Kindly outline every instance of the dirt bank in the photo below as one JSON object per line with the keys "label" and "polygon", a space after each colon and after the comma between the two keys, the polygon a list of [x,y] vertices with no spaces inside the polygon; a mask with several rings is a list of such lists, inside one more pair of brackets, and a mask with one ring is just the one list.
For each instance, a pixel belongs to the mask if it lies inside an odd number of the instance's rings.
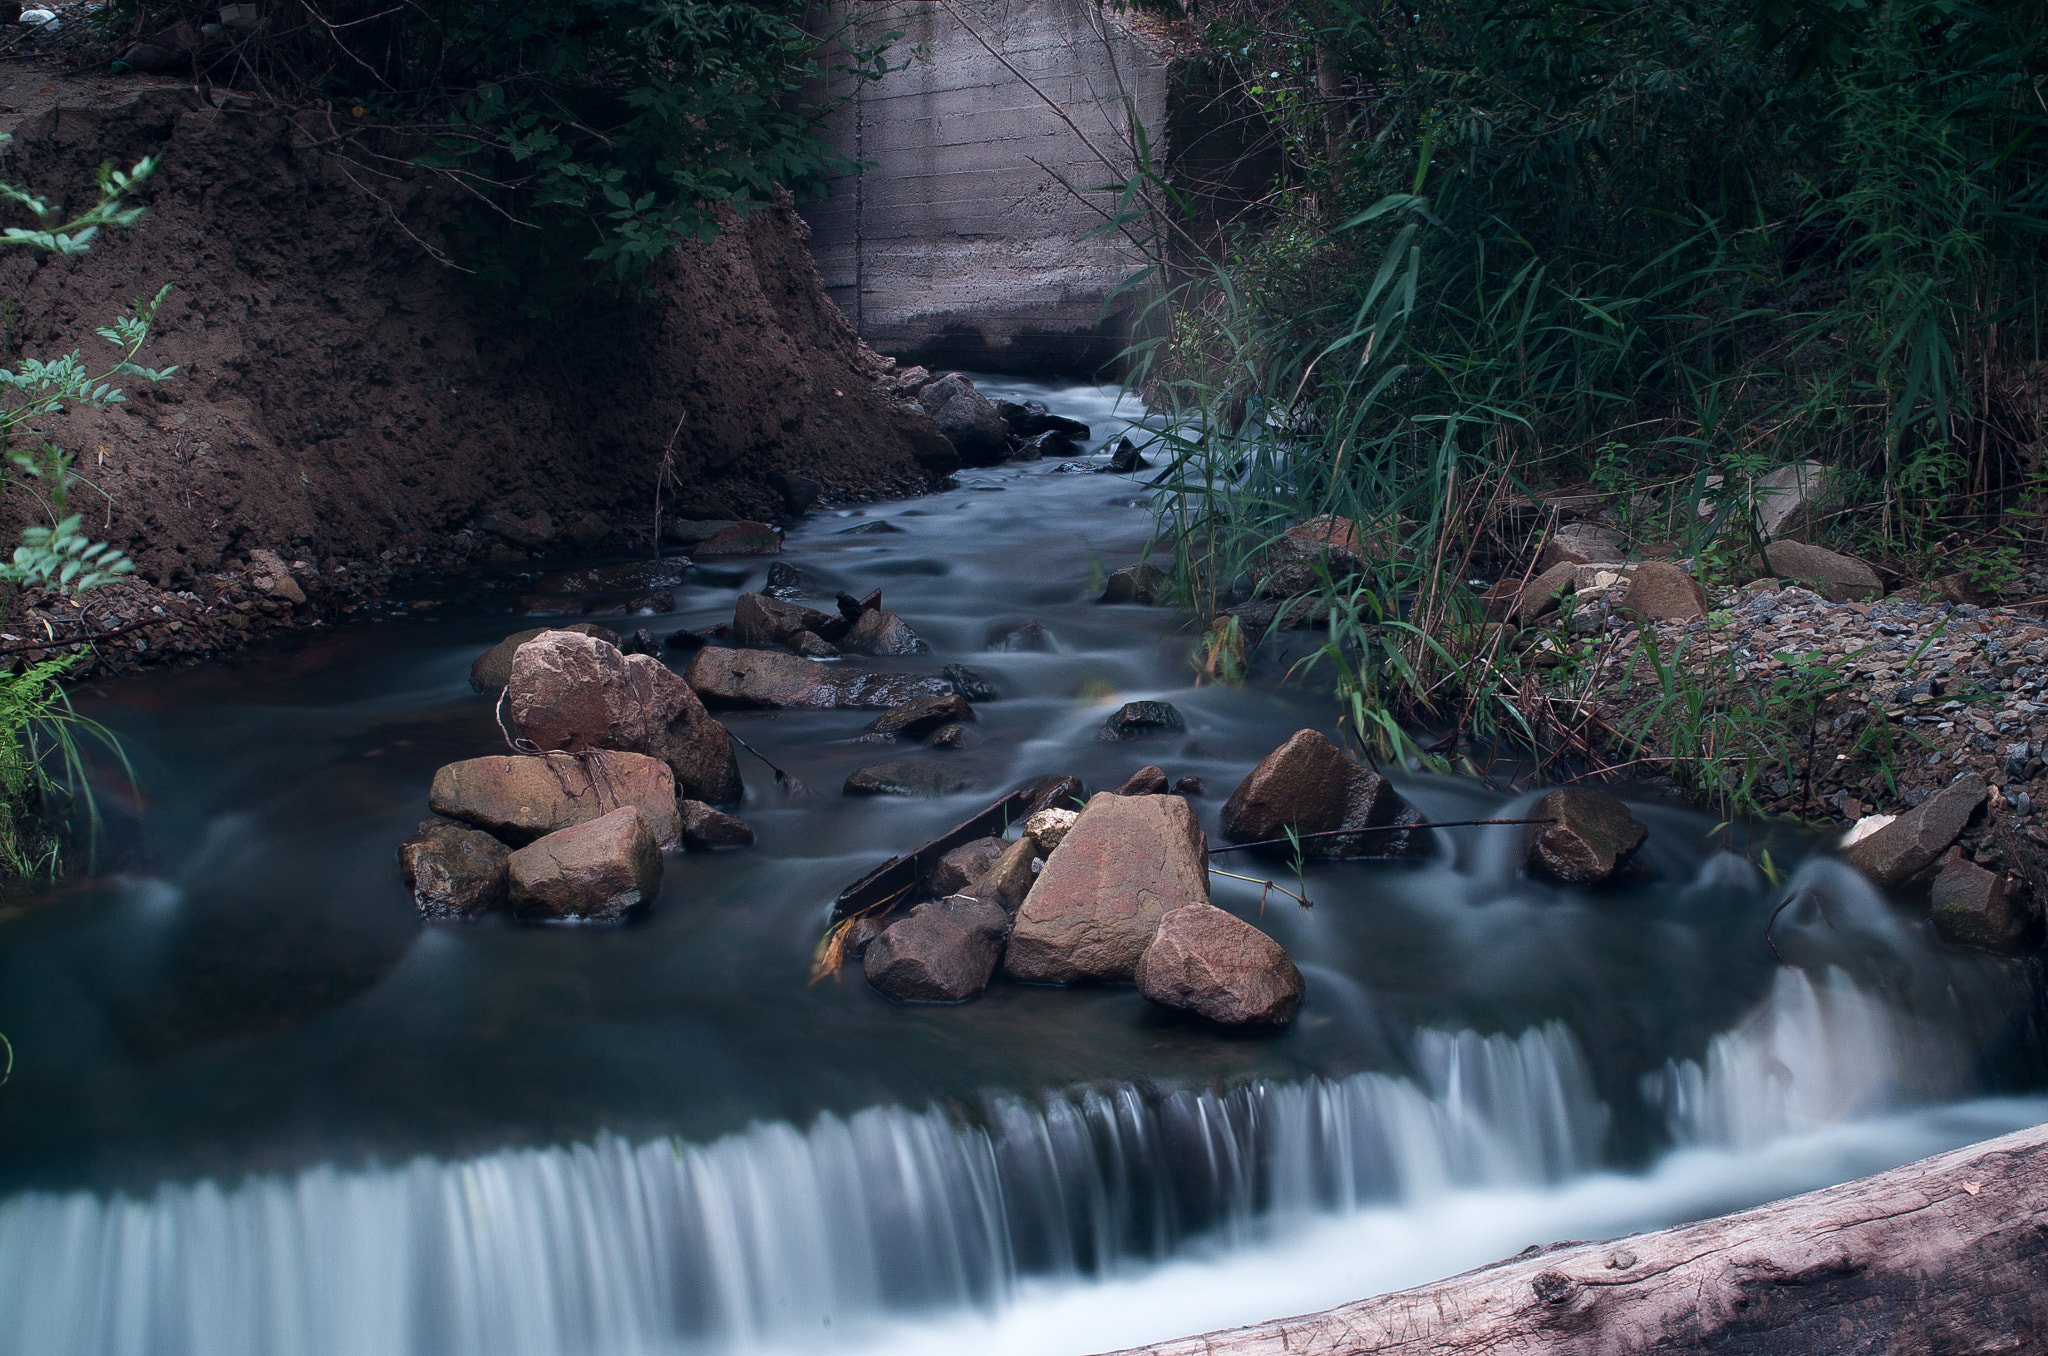
{"label": "dirt bank", "polygon": [[[45,69],[8,64],[0,97],[17,110],[4,173],[72,203],[86,200],[94,166],[158,155],[163,167],[142,193],[150,211],[137,230],[105,236],[81,259],[0,255],[8,356],[54,357],[75,347],[105,348],[90,332],[132,299],[175,284],[146,362],[181,365],[177,378],[110,410],[60,417],[46,428],[106,496],[86,494],[95,531],[128,550],[153,588],[205,595],[262,549],[314,567],[313,608],[341,582],[404,567],[515,549],[622,547],[647,534],[658,462],[673,436],[681,485],[667,502],[697,516],[781,516],[784,504],[765,478],[778,470],[817,480],[829,501],[914,492],[929,482],[913,453],[938,436],[922,413],[873,389],[880,365],[824,295],[794,211],[763,212],[710,243],[674,249],[657,267],[652,298],[640,304],[593,295],[547,319],[528,319],[433,258],[459,205],[454,188],[417,175],[376,180],[319,144],[328,128],[233,104],[216,109],[196,92],[101,76],[69,82]],[[17,489],[5,503],[8,536],[32,516],[33,503]]]}

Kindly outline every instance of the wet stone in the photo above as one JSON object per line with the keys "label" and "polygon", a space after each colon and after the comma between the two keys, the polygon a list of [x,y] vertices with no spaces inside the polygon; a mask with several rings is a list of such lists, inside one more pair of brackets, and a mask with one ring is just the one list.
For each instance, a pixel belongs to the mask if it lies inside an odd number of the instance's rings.
{"label": "wet stone", "polygon": [[1647,830],[1618,798],[1597,788],[1566,787],[1545,794],[1530,811],[1529,818],[1552,818],[1558,822],[1534,828],[1529,837],[1526,860],[1529,870],[1561,883],[1583,885],[1604,882],[1645,841]]}
{"label": "wet stone", "polygon": [[1144,700],[1126,704],[1110,716],[1097,736],[1098,742],[1116,742],[1153,734],[1183,732],[1186,728],[1185,721],[1176,708],[1164,701]]}
{"label": "wet stone", "polygon": [[526,921],[611,923],[652,902],[664,871],[661,853],[643,817],[631,807],[624,807],[586,823],[552,833],[513,853],[508,858],[510,897],[515,915]]}
{"label": "wet stone", "polygon": [[1021,652],[1041,652],[1054,650],[1051,636],[1041,624],[1034,620],[1022,620],[995,624],[988,629],[985,648],[994,651]]}
{"label": "wet stone", "polygon": [[967,726],[957,723],[950,723],[933,732],[927,743],[928,748],[957,750],[969,747],[973,739],[973,733]]}
{"label": "wet stone", "polygon": [[977,721],[978,717],[967,700],[955,691],[943,695],[924,697],[887,710],[873,720],[865,729],[865,734],[891,736],[913,736],[922,735],[948,724]]}
{"label": "wet stone", "polygon": [[682,846],[694,851],[748,847],[755,844],[754,830],[745,821],[701,801],[685,799],[678,803]]}
{"label": "wet stone", "polygon": [[972,790],[976,784],[973,778],[948,763],[911,760],[895,760],[861,767],[847,777],[843,790],[844,794],[851,796],[937,797]]}
{"label": "wet stone", "polygon": [[1167,790],[1168,779],[1164,771],[1157,766],[1148,765],[1135,772],[1115,793],[1122,796],[1164,794]]}
{"label": "wet stone", "polygon": [[399,845],[400,864],[420,917],[432,920],[467,920],[506,902],[509,849],[490,834],[443,819],[422,821],[414,835]]}
{"label": "wet stone", "polygon": [[962,892],[979,880],[1010,845],[1001,837],[985,837],[965,844],[945,854],[933,869],[928,884],[932,894],[944,896]]}
{"label": "wet stone", "polygon": [[1161,606],[1171,602],[1172,587],[1170,577],[1157,567],[1142,562],[1116,570],[1108,576],[1099,601],[1105,604],[1134,604],[1148,606]]}

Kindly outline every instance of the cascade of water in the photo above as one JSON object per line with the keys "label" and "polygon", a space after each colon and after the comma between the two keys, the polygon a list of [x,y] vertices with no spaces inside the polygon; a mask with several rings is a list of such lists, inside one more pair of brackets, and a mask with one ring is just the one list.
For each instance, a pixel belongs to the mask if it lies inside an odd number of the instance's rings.
{"label": "cascade of water", "polygon": [[1606,1122],[1572,1038],[1556,1024],[1515,1038],[1427,1032],[1417,1042],[1430,1089],[1384,1075],[1171,1093],[1152,1101],[1126,1085],[1037,1102],[997,1100],[978,1126],[892,1107],[819,1118],[808,1131],[766,1124],[703,1146],[604,1138],[592,1144],[349,1172],[324,1167],[287,1180],[163,1186],[147,1201],[30,1192],[0,1204],[0,1356],[616,1356],[845,1336],[895,1311],[997,1304],[1021,1275],[1103,1275],[1160,1259],[1198,1234],[1240,1243],[1288,1212],[1345,1210],[1472,1185],[1542,1181],[1595,1159]]}

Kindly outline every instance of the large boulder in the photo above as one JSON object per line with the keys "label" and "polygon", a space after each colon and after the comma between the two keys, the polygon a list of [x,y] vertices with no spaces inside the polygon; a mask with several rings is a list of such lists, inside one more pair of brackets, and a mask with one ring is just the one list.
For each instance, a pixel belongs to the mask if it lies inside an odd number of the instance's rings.
{"label": "large boulder", "polygon": [[1816,512],[1834,492],[1834,486],[1826,467],[1817,462],[1805,461],[1780,467],[1757,479],[1753,486],[1753,497],[1760,526],[1766,539],[1798,535],[1814,526]]}
{"label": "large boulder", "polygon": [[554,922],[614,922],[654,900],[663,872],[661,852],[643,817],[630,807],[623,807],[585,823],[556,831],[510,854],[508,865],[511,902],[516,915],[524,920]]}
{"label": "large boulder", "polygon": [[399,845],[399,859],[406,883],[412,889],[416,910],[422,918],[436,920],[466,920],[506,902],[508,848],[491,835],[445,819],[421,821],[415,834]]}
{"label": "large boulder", "polygon": [[1001,908],[985,901],[959,895],[923,904],[868,943],[863,956],[863,970],[870,984],[890,997],[905,1001],[960,1002],[984,990],[993,975],[1010,918]]}
{"label": "large boulder", "polygon": [[1482,596],[1489,616],[1494,621],[1511,622],[1519,626],[1532,625],[1547,612],[1556,608],[1563,596],[1574,589],[1579,566],[1569,561],[1561,561],[1524,582],[1519,576],[1512,576],[1497,583]]}
{"label": "large boulder", "polygon": [[1271,1027],[1291,1022],[1305,994],[1302,975],[1281,946],[1260,930],[1211,904],[1194,902],[1166,913],[1139,961],[1135,976],[1140,993],[1161,1006],[1194,1013],[1220,1025]]}
{"label": "large boulder", "polygon": [[[1423,817],[1393,789],[1387,779],[1357,764],[1321,733],[1303,728],[1260,762],[1229,797],[1220,816],[1223,835],[1236,843],[1268,843],[1285,839],[1290,828],[1298,835],[1335,834],[1348,830],[1381,830],[1352,836],[1302,837],[1298,845],[1303,856],[1344,859],[1413,856],[1427,849],[1427,834],[1384,826],[1420,825]],[[1272,856],[1291,855],[1292,848],[1284,842],[1257,850]]]}
{"label": "large boulder", "polygon": [[1188,802],[1176,796],[1125,797],[1103,792],[1094,796],[1042,869],[1018,912],[1004,964],[1007,973],[1022,981],[1065,984],[1089,980],[1128,981],[1166,912],[1189,903],[1208,903],[1207,841]]}
{"label": "large boulder", "polygon": [[1010,845],[1003,838],[991,836],[971,841],[946,853],[932,870],[928,886],[935,895],[945,896],[961,893],[980,879]]}
{"label": "large boulder", "polygon": [[991,466],[1003,462],[1009,453],[1009,429],[991,402],[976,390],[971,380],[959,373],[950,373],[923,388],[916,398],[957,452],[962,462],[970,466]]}
{"label": "large boulder", "polygon": [[929,696],[938,696],[957,691],[954,682],[943,677],[857,671],[823,664],[782,651],[706,647],[695,654],[684,676],[687,683],[706,703],[741,708],[810,709],[858,708],[887,709]]}
{"label": "large boulder", "polygon": [[507,699],[511,717],[523,736],[540,748],[579,751],[596,748],[652,753],[665,742],[670,723],[682,714],[691,697],[684,681],[657,659],[644,654],[625,655],[613,644],[571,631],[548,631],[520,646],[514,658]]}
{"label": "large boulder", "polygon": [[1848,862],[1882,888],[1898,888],[1926,871],[1962,832],[1987,796],[1988,789],[1982,777],[1972,771],[1961,776],[1894,821],[1850,845],[1843,854]]}
{"label": "large boulder", "polygon": [[1629,557],[1625,539],[1619,531],[1591,522],[1575,522],[1561,527],[1547,539],[1538,557],[1537,569],[1546,572],[1562,562],[1577,565],[1623,561]]}
{"label": "large boulder", "polygon": [[734,637],[741,645],[755,647],[793,644],[798,633],[808,632],[821,638],[843,627],[843,619],[800,604],[754,592],[740,593],[736,600],[733,625]]}
{"label": "large boulder", "polygon": [[1865,601],[1881,597],[1883,590],[1881,581],[1872,567],[1862,560],[1796,541],[1778,540],[1770,542],[1766,548],[1767,560],[1774,576],[1804,585],[1832,602]]}
{"label": "large boulder", "polygon": [[[470,678],[471,687],[480,693],[493,694],[503,690],[509,683],[515,654],[521,645],[542,635],[550,628],[528,628],[514,633],[479,656],[472,664]],[[617,633],[605,627],[591,623],[574,623],[552,629],[574,632],[617,645],[621,639]]]}
{"label": "large boulder", "polygon": [[674,776],[669,766],[657,759],[633,753],[608,751],[577,755],[553,753],[543,756],[496,755],[450,763],[435,772],[428,804],[434,813],[478,827],[507,843],[521,845],[570,826],[586,823],[625,805],[637,808],[647,821],[658,845],[666,848],[680,842]]}
{"label": "large boulder", "polygon": [[1950,941],[2006,954],[2020,949],[2033,925],[2033,918],[2010,879],[1958,856],[1939,871],[1931,888],[1931,917],[1938,934]]}
{"label": "large boulder", "polygon": [[956,692],[949,692],[941,696],[925,697],[885,711],[865,728],[864,734],[879,737],[910,736],[925,734],[951,723],[976,721],[978,717],[967,700]]}
{"label": "large boulder", "polygon": [[1528,838],[1525,862],[1531,871],[1565,884],[1593,884],[1606,880],[1645,841],[1647,830],[1618,798],[1599,788],[1564,787],[1545,794],[1531,811],[1529,818],[1549,818],[1557,822],[1534,827]]}
{"label": "large boulder", "polygon": [[1620,607],[1625,614],[1636,618],[1662,620],[1692,620],[1706,616],[1707,604],[1703,589],[1689,573],[1677,565],[1662,561],[1648,561],[1640,564],[1629,574],[1627,588]]}
{"label": "large boulder", "polygon": [[976,784],[975,778],[951,764],[941,761],[897,760],[865,766],[848,775],[842,791],[847,796],[870,796],[935,797],[972,790]]}
{"label": "large boulder", "polygon": [[863,611],[839,642],[840,648],[848,651],[877,655],[901,655],[930,653],[930,646],[918,636],[916,632],[895,613],[880,608]]}

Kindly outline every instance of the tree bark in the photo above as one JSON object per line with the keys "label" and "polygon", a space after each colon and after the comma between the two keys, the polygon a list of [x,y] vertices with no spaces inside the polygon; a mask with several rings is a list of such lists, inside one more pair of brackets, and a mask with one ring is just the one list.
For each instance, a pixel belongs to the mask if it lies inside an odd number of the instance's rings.
{"label": "tree bark", "polygon": [[1746,1356],[1829,1356],[1833,1353],[2020,1353],[2048,1351],[2048,1126],[2041,1125],[1876,1175],[1702,1223],[1596,1244],[1559,1245],[1432,1284],[1312,1314],[1120,1352],[1122,1356],[1358,1356],[1368,1353],[1480,1353],[1522,1356],[1600,1356],[1651,1351],[1742,1353]]}

